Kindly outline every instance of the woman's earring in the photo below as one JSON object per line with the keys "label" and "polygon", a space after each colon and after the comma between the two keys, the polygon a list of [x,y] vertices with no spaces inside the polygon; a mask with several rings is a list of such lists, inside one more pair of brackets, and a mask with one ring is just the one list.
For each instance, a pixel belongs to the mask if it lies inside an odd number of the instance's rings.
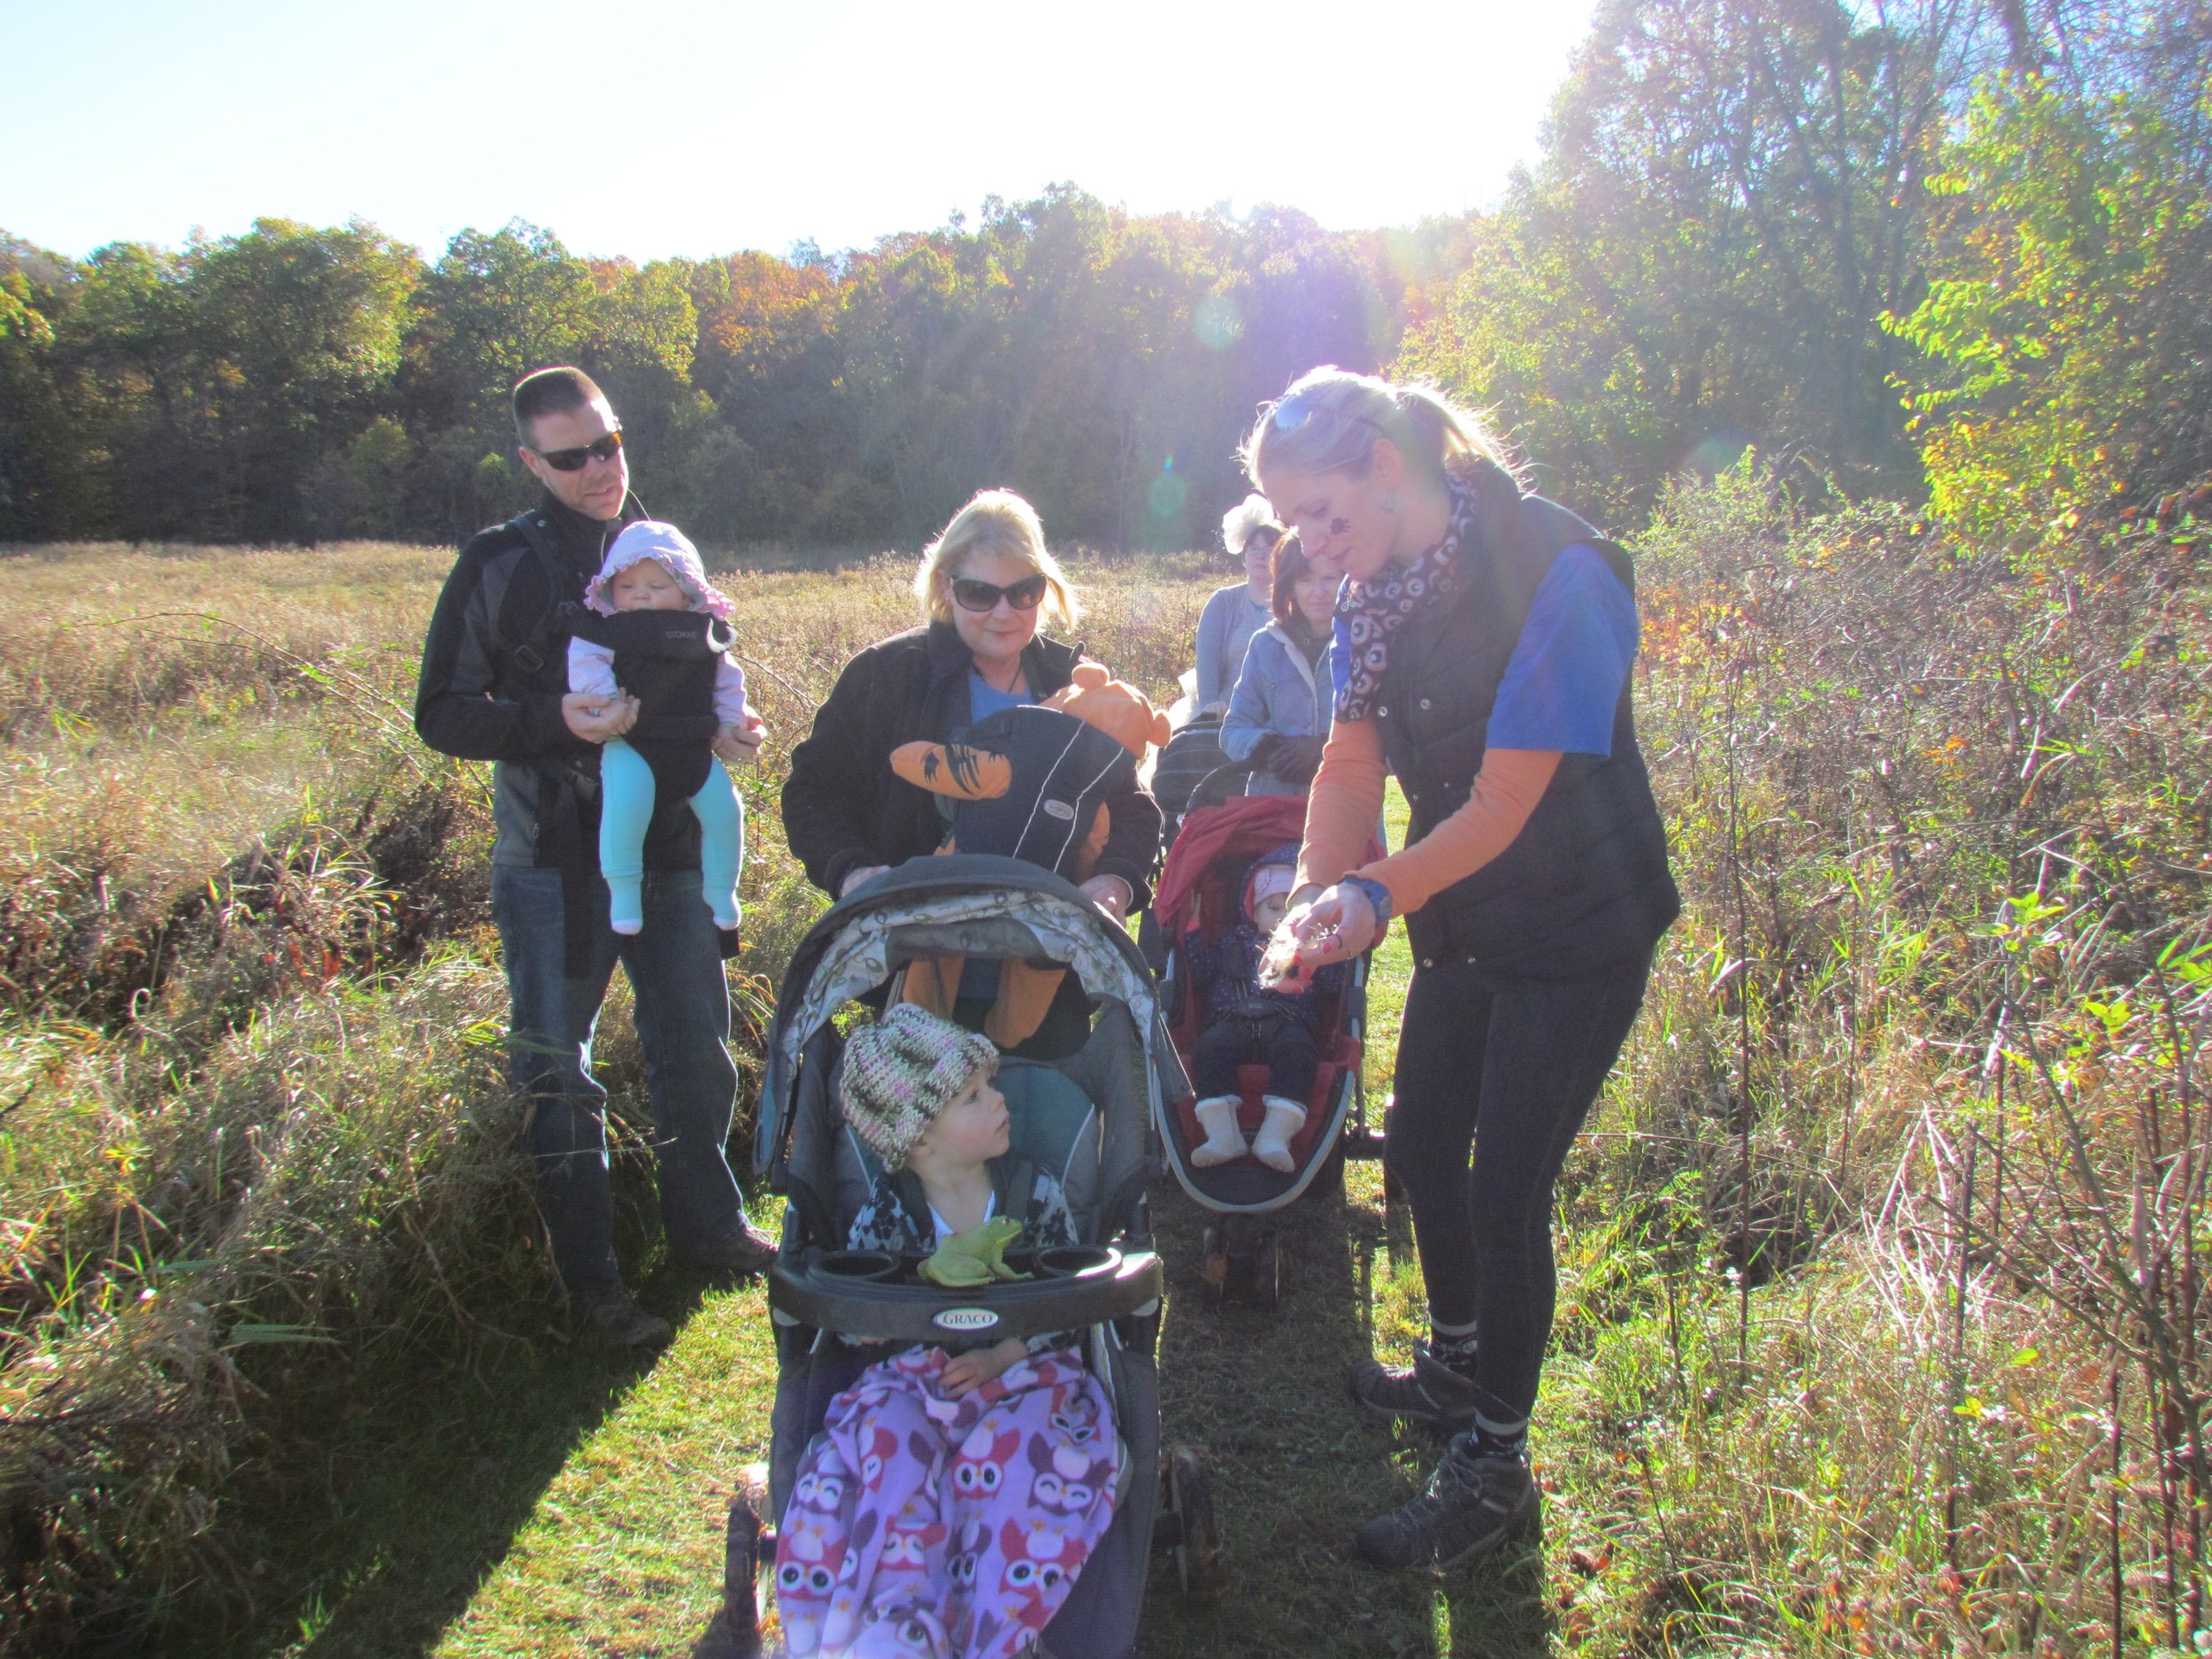
{"label": "woman's earring", "polygon": [[1382,504],[1386,513],[1394,516],[1400,510],[1400,501],[1396,492],[1393,491],[1386,494]]}

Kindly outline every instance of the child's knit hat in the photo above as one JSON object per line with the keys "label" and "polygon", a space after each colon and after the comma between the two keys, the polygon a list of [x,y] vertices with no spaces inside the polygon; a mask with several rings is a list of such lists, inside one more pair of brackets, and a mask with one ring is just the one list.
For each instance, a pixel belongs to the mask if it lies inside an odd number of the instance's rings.
{"label": "child's knit hat", "polygon": [[908,1153],[979,1068],[995,1069],[999,1052],[987,1037],[956,1025],[913,1004],[898,1003],[887,1008],[878,1021],[857,1027],[846,1041],[843,1074],[844,1113],[852,1128],[881,1158],[887,1171],[895,1172],[904,1165]]}
{"label": "child's knit hat", "polygon": [[690,598],[690,608],[727,622],[733,609],[732,602],[709,581],[696,548],[680,529],[665,522],[641,518],[624,526],[609,548],[600,571],[587,587],[584,603],[602,615],[613,616],[617,610],[606,590],[615,576],[630,566],[649,558],[660,562]]}

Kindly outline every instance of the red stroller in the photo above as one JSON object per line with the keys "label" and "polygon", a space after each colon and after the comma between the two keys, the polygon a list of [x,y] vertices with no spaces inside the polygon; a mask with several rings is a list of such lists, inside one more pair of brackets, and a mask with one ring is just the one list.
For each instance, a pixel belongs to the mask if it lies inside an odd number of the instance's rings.
{"label": "red stroller", "polygon": [[[1207,1137],[1195,1115],[1195,1092],[1161,1104],[1160,1136],[1165,1160],[1186,1193],[1223,1219],[1206,1229],[1202,1278],[1210,1300],[1235,1297],[1273,1307],[1281,1294],[1281,1251],[1275,1230],[1252,1227],[1243,1218],[1275,1211],[1311,1190],[1340,1187],[1345,1157],[1380,1158],[1384,1137],[1367,1125],[1361,1074],[1369,958],[1363,953],[1340,986],[1322,995],[1315,1026],[1319,1055],[1303,1123],[1288,1140],[1293,1167],[1282,1172],[1251,1157],[1202,1168],[1191,1154]],[[1256,859],[1302,833],[1305,797],[1235,794],[1250,770],[1239,764],[1215,772],[1195,792],[1164,864],[1153,906],[1167,946],[1161,998],[1173,1046],[1188,1071],[1200,1030],[1201,999],[1187,982],[1193,945],[1210,943],[1238,918],[1247,874]],[[1240,1120],[1248,1133],[1262,1123],[1266,1067],[1245,1064],[1239,1072]]]}

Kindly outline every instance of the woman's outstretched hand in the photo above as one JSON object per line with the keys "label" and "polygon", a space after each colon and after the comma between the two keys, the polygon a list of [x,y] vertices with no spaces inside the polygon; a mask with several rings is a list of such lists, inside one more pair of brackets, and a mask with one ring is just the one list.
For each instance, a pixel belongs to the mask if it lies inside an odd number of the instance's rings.
{"label": "woman's outstretched hand", "polygon": [[1374,945],[1379,932],[1373,903],[1356,887],[1336,885],[1325,889],[1310,903],[1290,910],[1274,933],[1262,964],[1261,979],[1263,987],[1296,991],[1304,989],[1311,974],[1323,967],[1356,956]]}

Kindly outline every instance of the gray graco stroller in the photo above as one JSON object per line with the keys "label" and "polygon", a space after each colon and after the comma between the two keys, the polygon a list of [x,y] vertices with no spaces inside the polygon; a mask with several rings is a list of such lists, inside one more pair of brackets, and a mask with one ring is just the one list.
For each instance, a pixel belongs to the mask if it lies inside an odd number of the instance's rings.
{"label": "gray graco stroller", "polygon": [[[1218,1549],[1202,1468],[1188,1450],[1161,1457],[1156,1354],[1163,1275],[1151,1244],[1144,1191],[1153,1156],[1148,1131],[1164,1102],[1188,1092],[1159,1016],[1153,979],[1130,938],[1070,883],[1036,865],[997,856],[950,855],[913,859],[827,910],[798,946],[778,996],[758,1114],[755,1166],[787,1201],[781,1250],[768,1279],[779,1363],[764,1517],[742,1501],[733,1507],[724,1619],[738,1653],[757,1622],[759,1568],[773,1563],[772,1520],[782,1515],[803,1457],[833,1401],[865,1365],[838,1336],[963,1348],[1048,1331],[1086,1330],[1085,1360],[1112,1401],[1121,1442],[1120,1496],[1112,1523],[1044,1637],[1054,1659],[1121,1659],[1133,1653],[1151,1548],[1171,1547],[1187,1593],[1218,1590]],[[1059,1060],[1003,1058],[996,1081],[1010,1109],[1014,1154],[1058,1177],[1078,1223],[1080,1245],[1040,1252],[1033,1279],[952,1290],[918,1279],[912,1263],[844,1249],[849,1229],[881,1167],[841,1118],[836,1084],[844,1041],[836,1018],[910,966],[949,956],[1067,967],[1093,1004],[1088,1040]]]}

